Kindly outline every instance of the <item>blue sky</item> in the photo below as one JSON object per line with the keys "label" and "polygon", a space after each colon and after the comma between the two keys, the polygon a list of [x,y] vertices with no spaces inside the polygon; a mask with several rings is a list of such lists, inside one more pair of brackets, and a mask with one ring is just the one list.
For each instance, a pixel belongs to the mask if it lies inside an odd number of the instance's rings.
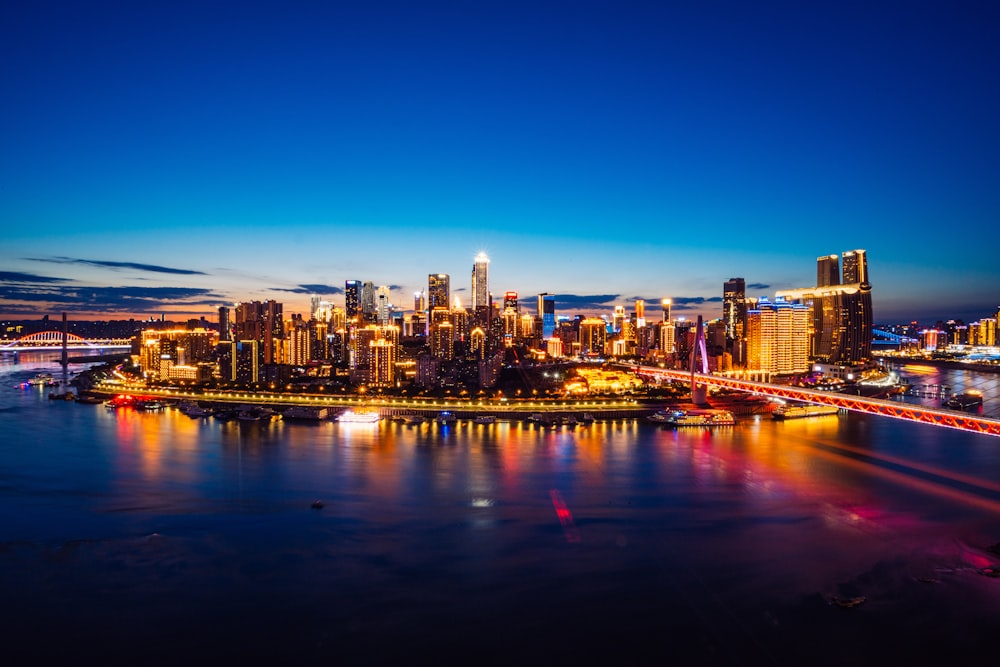
{"label": "blue sky", "polygon": [[491,256],[491,291],[562,294],[559,313],[593,311],[635,298],[686,300],[689,315],[720,316],[722,282],[744,276],[754,297],[814,283],[816,256],[858,248],[868,249],[876,321],[973,319],[995,313],[1000,297],[997,263],[1000,159],[999,15],[990,3],[709,2],[648,2],[8,3],[0,16],[0,269],[0,316],[26,317],[58,312],[123,314],[210,313],[220,304],[265,297],[283,300],[288,312],[305,312],[309,289],[342,288],[346,278],[398,286],[393,299],[407,307],[430,273],[445,272],[466,295],[473,258],[482,249]]}

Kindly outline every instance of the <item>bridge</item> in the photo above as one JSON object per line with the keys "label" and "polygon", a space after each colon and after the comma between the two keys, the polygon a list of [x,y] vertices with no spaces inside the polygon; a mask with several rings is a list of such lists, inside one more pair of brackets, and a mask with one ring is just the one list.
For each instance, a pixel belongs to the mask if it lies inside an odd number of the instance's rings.
{"label": "bridge", "polygon": [[636,365],[618,365],[642,377],[658,380],[678,381],[697,384],[759,394],[792,400],[832,406],[851,411],[888,417],[915,422],[996,436],[1000,436],[1000,420],[988,418],[963,412],[907,404],[889,400],[849,395],[833,392],[760,382],[709,374],[697,374],[686,371]]}
{"label": "bridge", "polygon": [[[29,334],[13,340],[0,340],[0,352],[62,350],[64,332],[51,330]],[[117,339],[87,339],[71,333],[66,333],[66,350],[89,350],[94,351],[106,349],[129,348],[131,344],[131,338]]]}
{"label": "bridge", "polygon": [[873,342],[890,342],[894,344],[915,344],[920,342],[917,339],[877,329],[873,329],[872,333],[874,338]]}

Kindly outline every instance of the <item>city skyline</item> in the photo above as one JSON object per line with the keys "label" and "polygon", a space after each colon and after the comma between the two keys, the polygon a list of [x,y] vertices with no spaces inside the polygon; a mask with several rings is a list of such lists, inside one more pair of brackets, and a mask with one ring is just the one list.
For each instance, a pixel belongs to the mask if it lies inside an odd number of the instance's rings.
{"label": "city skyline", "polygon": [[875,322],[990,317],[998,308],[995,262],[1000,95],[994,84],[996,9],[972,4],[957,9],[908,4],[904,16],[891,4],[807,8],[791,2],[756,6],[723,2],[684,8],[646,4],[559,3],[413,7],[403,3],[374,3],[363,8],[304,4],[277,8],[176,3],[169,8],[33,3],[11,9],[0,33],[5,104],[0,173],[0,318],[27,319],[64,312],[80,317],[213,316],[218,306],[256,299],[282,301],[289,313],[307,313],[312,294],[341,300],[346,279],[391,286],[393,303],[406,309],[431,272],[450,275],[452,295],[472,307],[470,272],[478,252],[488,255],[491,293],[555,294],[558,315],[610,313],[614,306],[671,297],[675,316],[721,318],[723,283],[739,275],[753,298],[812,285],[817,256],[865,247],[870,257]]}

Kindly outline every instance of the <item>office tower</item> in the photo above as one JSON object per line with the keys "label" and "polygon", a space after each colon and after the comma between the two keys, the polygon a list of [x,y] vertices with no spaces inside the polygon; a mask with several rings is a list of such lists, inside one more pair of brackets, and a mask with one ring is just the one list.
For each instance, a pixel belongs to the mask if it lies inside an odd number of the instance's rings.
{"label": "office tower", "polygon": [[840,285],[839,264],[839,259],[836,254],[817,257],[817,287],[826,287]]}
{"label": "office tower", "polygon": [[505,292],[503,306],[505,310],[510,309],[516,312],[519,310],[518,292],[509,291]]}
{"label": "office tower", "polygon": [[489,283],[488,276],[490,260],[485,253],[480,252],[475,259],[472,271],[472,309],[474,313],[479,313],[481,309],[485,309],[488,313],[489,301]]}
{"label": "office tower", "polygon": [[645,310],[645,300],[637,299],[634,305],[634,310],[636,323],[636,327],[645,327],[645,318],[644,314]]}
{"label": "office tower", "polygon": [[818,363],[839,367],[850,367],[867,364],[871,358],[873,320],[871,294],[866,253],[863,249],[845,252],[843,283],[835,272],[839,262],[837,254],[817,258],[817,276],[822,283],[815,287],[781,291],[775,296],[812,304],[812,338],[811,355]]}
{"label": "office tower", "polygon": [[376,294],[376,319],[379,325],[387,325],[389,321],[391,308],[390,295],[390,286],[378,286]]}
{"label": "office tower", "polygon": [[750,370],[759,370],[774,374],[787,374],[807,372],[810,368],[809,358],[808,331],[810,324],[810,309],[802,304],[791,304],[779,296],[772,304],[766,297],[759,299],[757,307],[747,312],[748,366]]}
{"label": "office tower", "polygon": [[614,306],[614,312],[612,322],[612,332],[616,334],[621,333],[624,328],[624,324],[626,319],[625,314],[625,308],[621,305]]}
{"label": "office tower", "polygon": [[734,341],[743,337],[745,333],[747,309],[744,278],[732,278],[724,283],[723,292],[723,319],[727,343],[727,348],[731,348]]}
{"label": "office tower", "polygon": [[554,335],[555,327],[555,294],[543,293],[538,295],[537,300],[537,316],[542,325],[542,334],[543,338],[550,338]]}
{"label": "office tower", "polygon": [[441,308],[450,309],[450,279],[448,274],[429,274],[428,278],[427,301],[427,309],[432,310],[435,308]]}
{"label": "office tower", "polygon": [[462,341],[466,340],[469,334],[471,325],[469,311],[462,307],[459,298],[456,297],[453,307],[450,312],[449,320],[453,326],[453,334],[457,340]]}
{"label": "office tower", "polygon": [[662,310],[662,323],[669,323],[671,320],[671,305],[672,301],[668,298],[664,298],[661,302]]}
{"label": "office tower", "polygon": [[219,335],[220,341],[227,341],[231,339],[229,308],[225,306],[221,306],[218,310],[219,320]]}
{"label": "office tower", "polygon": [[479,359],[483,359],[485,355],[486,343],[486,333],[483,328],[477,327],[470,332],[469,340],[470,339],[469,351],[471,355]]}
{"label": "office tower", "polygon": [[419,313],[427,309],[425,296],[422,291],[416,291],[414,294],[414,311]]}
{"label": "office tower", "polygon": [[581,354],[586,355],[600,356],[604,354],[607,334],[606,324],[604,320],[599,318],[586,318],[579,322],[579,341]]}
{"label": "office tower", "polygon": [[663,355],[674,354],[675,328],[672,322],[666,320],[660,324],[659,331],[658,348]]}
{"label": "office tower", "polygon": [[347,280],[345,283],[345,310],[347,318],[351,320],[358,318],[359,313],[360,299],[361,282],[357,280]]}
{"label": "office tower", "polygon": [[375,284],[371,281],[366,281],[362,283],[361,292],[361,321],[370,324],[376,322],[376,315],[377,309]]}

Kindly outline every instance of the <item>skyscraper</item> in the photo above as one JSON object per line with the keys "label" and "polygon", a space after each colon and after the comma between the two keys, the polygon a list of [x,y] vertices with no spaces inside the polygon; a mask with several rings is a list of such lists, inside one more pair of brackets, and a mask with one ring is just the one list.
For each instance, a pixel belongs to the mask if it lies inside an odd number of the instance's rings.
{"label": "skyscraper", "polygon": [[450,278],[448,274],[429,274],[428,278],[427,301],[427,309],[432,310],[435,308],[441,308],[450,309]]}
{"label": "skyscraper", "polygon": [[537,316],[542,325],[542,334],[543,338],[550,338],[554,335],[555,327],[555,295],[547,293],[538,294],[537,301]]}
{"label": "skyscraper", "polygon": [[478,313],[480,308],[489,308],[489,281],[488,276],[490,260],[484,252],[480,252],[475,259],[472,271],[472,309],[474,313]]}
{"label": "skyscraper", "polygon": [[357,280],[347,280],[345,283],[345,309],[348,320],[357,318],[359,313],[360,297],[361,283]]}
{"label": "skyscraper", "polygon": [[361,319],[367,323],[374,323],[376,319],[376,293],[373,281],[366,281],[362,284],[361,293]]}
{"label": "skyscraper", "polygon": [[745,335],[747,316],[747,310],[744,278],[730,278],[724,283],[723,296],[723,320],[725,328],[727,343],[727,348],[731,348],[733,342]]}
{"label": "skyscraper", "polygon": [[781,291],[776,296],[812,304],[812,339],[811,354],[814,360],[822,364],[840,367],[852,367],[866,364],[871,359],[873,321],[871,293],[871,286],[868,280],[867,254],[863,249],[844,252],[844,273],[842,282],[836,271],[839,263],[837,254],[817,258],[817,278],[822,282],[815,287]]}
{"label": "skyscraper", "polygon": [[376,319],[379,325],[387,325],[389,321],[391,301],[390,300],[390,287],[385,285],[377,287],[376,298]]}

